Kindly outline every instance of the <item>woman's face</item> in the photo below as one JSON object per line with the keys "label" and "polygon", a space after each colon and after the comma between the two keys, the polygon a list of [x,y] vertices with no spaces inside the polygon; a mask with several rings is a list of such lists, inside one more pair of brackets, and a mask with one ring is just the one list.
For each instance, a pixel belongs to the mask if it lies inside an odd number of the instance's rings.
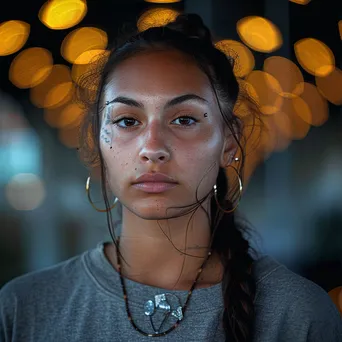
{"label": "woman's face", "polygon": [[[223,120],[207,76],[190,60],[182,53],[173,51],[156,51],[137,55],[121,63],[110,76],[103,93],[103,102],[110,102],[119,97],[128,97],[129,101],[117,101],[105,106],[101,120],[100,146],[104,159],[108,182],[112,191],[123,205],[140,217],[148,219],[158,219],[166,216],[164,210],[168,207],[189,205],[196,202],[196,188],[198,199],[208,194],[216,182],[219,166],[226,167],[233,155],[231,138],[228,142],[223,137]],[[131,185],[140,175],[153,171],[164,173],[175,179],[178,184],[173,188],[157,194],[146,193]],[[185,95],[190,95],[186,101],[179,101],[170,106],[169,101]],[[175,215],[170,210],[169,215]],[[127,119],[118,121],[124,117]]]}

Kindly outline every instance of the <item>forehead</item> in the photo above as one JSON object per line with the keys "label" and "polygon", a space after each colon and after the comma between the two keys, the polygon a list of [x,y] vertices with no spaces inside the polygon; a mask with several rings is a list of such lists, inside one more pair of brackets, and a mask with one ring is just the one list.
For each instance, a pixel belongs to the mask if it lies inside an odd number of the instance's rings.
{"label": "forehead", "polygon": [[169,50],[171,51],[154,51],[141,53],[129,58],[118,65],[110,76],[105,90],[108,95],[113,95],[119,93],[137,93],[142,95],[155,96],[168,96],[179,95],[185,93],[194,93],[204,97],[211,102],[213,99],[213,95],[209,81],[205,73],[187,56],[177,51]]}

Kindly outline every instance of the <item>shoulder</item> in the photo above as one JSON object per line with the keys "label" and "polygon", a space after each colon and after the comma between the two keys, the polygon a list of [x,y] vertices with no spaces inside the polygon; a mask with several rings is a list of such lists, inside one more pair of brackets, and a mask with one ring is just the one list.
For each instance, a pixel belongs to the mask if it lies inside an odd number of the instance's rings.
{"label": "shoulder", "polygon": [[[328,294],[323,288],[306,278],[292,271],[271,257],[267,257],[262,260],[257,277],[257,293],[255,301],[256,306],[262,308],[260,311],[265,315],[269,314],[279,318],[282,322],[286,322],[292,326],[299,325],[301,329],[306,329],[307,336],[316,337],[308,340],[319,341],[325,333],[342,339],[342,322],[340,313]],[[340,340],[331,338],[331,341],[335,341]],[[328,338],[324,340],[330,341]]]}
{"label": "shoulder", "polygon": [[30,272],[15,278],[6,283],[0,290],[0,306],[2,307],[7,304],[13,306],[14,303],[18,301],[23,302],[32,301],[40,299],[44,296],[52,296],[59,291],[65,290],[68,286],[73,286],[84,272],[82,266],[81,255],[79,255],[54,265],[39,270]]}
{"label": "shoulder", "polygon": [[329,307],[333,303],[328,294],[323,288],[306,278],[292,271],[285,266],[269,256],[260,261],[262,264],[259,269],[260,271],[256,279],[258,292],[257,297],[261,298],[266,295],[270,300],[273,298],[278,299],[278,303],[286,300],[286,305],[302,305],[306,306],[308,305],[314,308],[318,308],[322,303],[326,303]]}

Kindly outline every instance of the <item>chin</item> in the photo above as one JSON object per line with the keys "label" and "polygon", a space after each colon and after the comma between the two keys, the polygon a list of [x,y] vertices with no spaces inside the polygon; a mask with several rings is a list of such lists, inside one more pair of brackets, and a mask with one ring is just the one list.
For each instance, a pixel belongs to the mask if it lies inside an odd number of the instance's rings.
{"label": "chin", "polygon": [[172,216],[174,216],[178,213],[179,215],[179,209],[175,209],[171,207],[175,206],[171,204],[165,206],[159,203],[152,206],[150,202],[147,206],[143,206],[142,207],[141,202],[139,206],[130,206],[129,210],[134,214],[142,219],[149,220],[161,220],[169,218]]}
{"label": "chin", "polygon": [[150,208],[143,209],[137,210],[133,213],[137,216],[143,219],[148,220],[160,220],[167,219],[168,216],[171,216],[172,211],[170,209],[167,216],[166,209],[167,208],[161,208],[159,209],[150,207]]}

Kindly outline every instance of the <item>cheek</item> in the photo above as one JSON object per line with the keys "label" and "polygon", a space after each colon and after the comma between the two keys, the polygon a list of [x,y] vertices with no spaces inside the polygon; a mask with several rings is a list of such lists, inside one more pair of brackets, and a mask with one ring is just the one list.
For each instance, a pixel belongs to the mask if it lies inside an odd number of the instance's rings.
{"label": "cheek", "polygon": [[112,149],[108,149],[107,147],[102,148],[102,152],[109,174],[111,174],[114,172],[124,173],[127,169],[128,170],[132,171],[133,163],[133,159],[130,154],[127,150],[123,151],[123,149],[118,147],[113,144],[113,145]]}
{"label": "cheek", "polygon": [[102,148],[102,152],[105,163],[107,173],[107,177],[111,186],[114,191],[118,191],[127,181],[127,177],[129,177],[135,174],[136,167],[136,163],[134,162],[134,158],[132,158],[132,154],[126,146],[126,148],[119,146],[113,142],[111,150],[105,144]]}
{"label": "cheek", "polygon": [[134,166],[127,152],[123,152],[117,147],[115,148],[113,143],[113,148],[109,149],[105,146],[102,150],[103,157],[104,157],[107,179],[110,187],[113,193],[121,193],[127,181],[127,176],[132,175],[132,170],[134,170]]}
{"label": "cheek", "polygon": [[203,133],[196,142],[191,142],[191,150],[188,151],[187,155],[189,159],[193,160],[198,165],[206,165],[208,168],[214,161],[218,161],[221,152],[222,146],[222,136],[216,132],[211,130]]}
{"label": "cheek", "polygon": [[219,168],[220,157],[222,144],[219,138],[215,137],[211,137],[211,138],[199,141],[195,144],[183,145],[182,148],[183,151],[176,152],[176,158],[181,169],[180,174],[183,174],[188,180],[188,181],[197,185],[201,182],[201,188],[204,184],[206,189],[208,188],[208,184],[215,182]]}

